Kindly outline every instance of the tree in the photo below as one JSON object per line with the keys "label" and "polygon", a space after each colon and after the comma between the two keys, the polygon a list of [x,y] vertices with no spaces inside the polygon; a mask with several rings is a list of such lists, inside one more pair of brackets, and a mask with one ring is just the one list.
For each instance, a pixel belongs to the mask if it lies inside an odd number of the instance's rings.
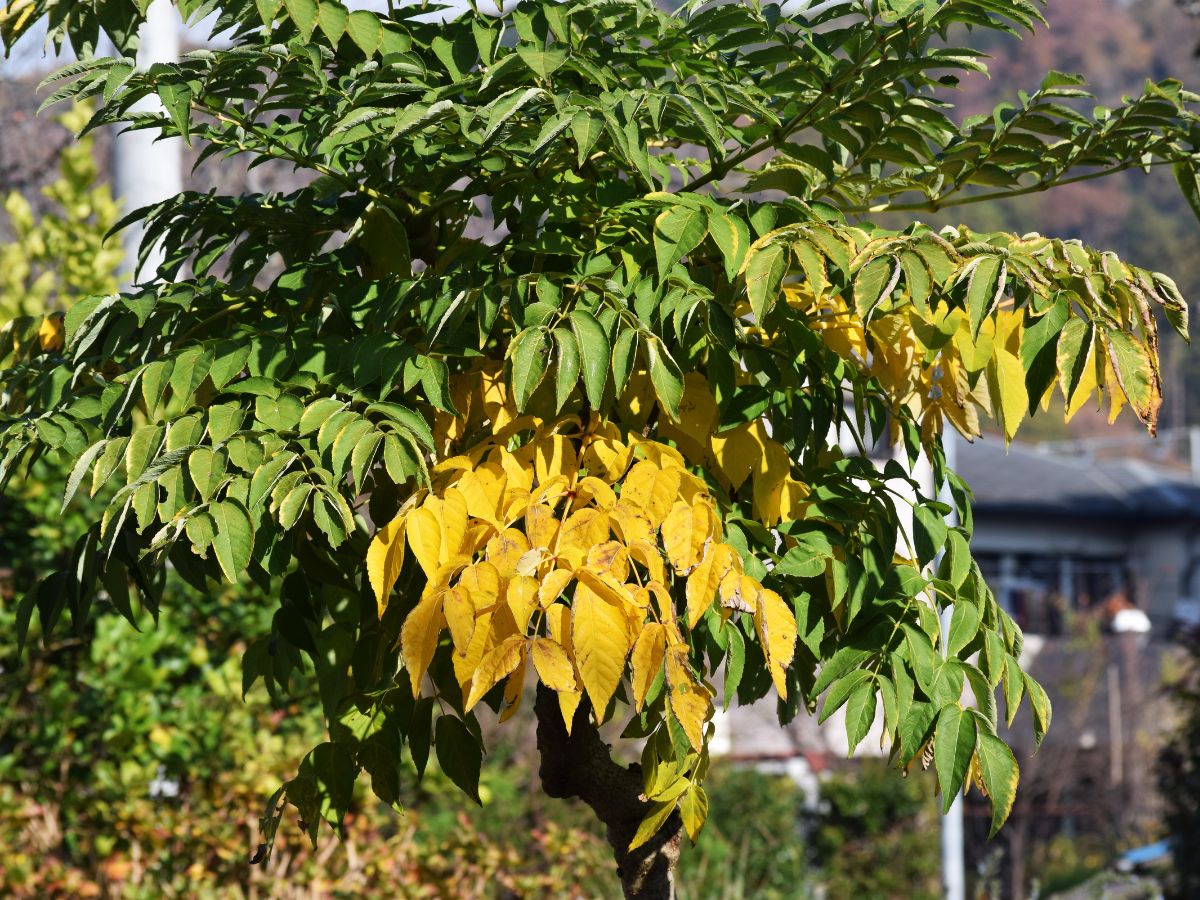
{"label": "tree", "polygon": [[[940,91],[982,64],[979,51],[946,43],[959,26],[1017,32],[1041,21],[1036,7],[1018,0],[821,4],[787,17],[778,6],[694,4],[673,15],[646,0],[531,2],[497,15],[402,6],[383,15],[316,0],[222,2],[216,22],[231,44],[138,72],[131,59],[92,56],[101,27],[121,52],[131,52],[141,8],[112,0],[21,0],[0,21],[7,47],[41,18],[82,54],[46,102],[92,97],[99,106],[87,129],[118,123],[197,141],[203,159],[285,160],[311,178],[288,194],[225,196],[191,191],[134,214],[167,255],[154,277],[125,293],[80,301],[62,325],[17,319],[5,331],[0,457],[5,480],[47,452],[72,460],[65,504],[88,482],[106,510],[77,541],[70,565],[47,575],[20,602],[18,640],[84,619],[98,596],[128,615],[160,609],[168,567],[195,585],[250,579],[278,601],[271,634],[245,652],[244,679],[282,693],[304,665],[315,672],[330,733],[266,806],[264,856],[288,803],[315,840],[322,820],[339,829],[361,772],[384,802],[395,803],[403,748],[422,772],[430,756],[473,799],[483,757],[481,707],[508,719],[534,679],[543,788],[550,796],[583,799],[604,823],[627,896],[668,896],[684,830],[694,839],[706,816],[707,743],[714,701],[747,703],[775,693],[781,719],[844,707],[851,746],[861,743],[879,712],[896,766],[933,765],[945,803],[973,784],[990,797],[995,831],[1013,806],[1018,765],[997,733],[999,689],[1009,722],[1027,696],[1039,739],[1051,720],[1045,691],[1019,667],[1021,632],[995,601],[969,554],[969,490],[946,466],[940,440],[946,421],[972,439],[989,411],[1007,438],[1060,387],[1068,416],[1092,399],[1131,409],[1152,432],[1159,403],[1157,317],[1186,334],[1186,307],[1172,281],[1071,241],[920,226],[888,231],[863,218],[876,212],[933,210],[1037,191],[1136,167],[1171,165],[1197,208],[1194,96],[1167,80],[1118,107],[1082,113],[1080,79],[1056,72],[995,114],[953,124]],[[924,453],[955,508],[927,494],[898,461],[877,468],[867,451],[890,438],[913,460]],[[619,717],[640,764],[617,762],[597,726]],[[179,9],[197,20],[215,7],[188,1]]]}
{"label": "tree", "polygon": [[1178,720],[1167,744],[1159,751],[1157,778],[1164,805],[1164,819],[1170,838],[1174,869],[1170,895],[1182,898],[1192,896],[1200,886],[1200,868],[1192,854],[1185,851],[1200,829],[1200,819],[1197,815],[1197,799],[1200,795],[1200,758],[1197,741],[1200,736],[1200,637],[1192,633],[1186,636],[1187,657],[1181,670],[1169,685],[1169,693],[1179,708]]}

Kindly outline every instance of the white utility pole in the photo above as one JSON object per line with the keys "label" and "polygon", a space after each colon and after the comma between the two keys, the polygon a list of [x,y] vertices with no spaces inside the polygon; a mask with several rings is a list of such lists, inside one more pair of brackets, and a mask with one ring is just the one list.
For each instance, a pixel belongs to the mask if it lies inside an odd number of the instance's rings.
{"label": "white utility pole", "polygon": [[[118,134],[114,140],[113,159],[114,191],[125,213],[159,202],[182,191],[182,150],[180,138],[161,139],[155,130],[139,130]],[[170,0],[155,0],[149,8],[146,21],[141,28],[137,62],[142,69],[156,63],[178,62],[180,18]],[[139,275],[152,276],[163,260],[160,248],[150,255],[142,272],[137,271],[137,256],[143,233],[140,223],[125,228],[120,235],[125,259],[123,274],[128,283],[136,282]],[[157,111],[163,109],[157,98],[145,98],[132,108],[138,111]]]}
{"label": "white utility pole", "polygon": [[[960,791],[956,796],[948,811],[941,819],[941,856],[943,889],[946,900],[965,900],[966,891],[964,839],[963,797]],[[943,432],[945,461],[948,468],[955,468],[958,434],[950,427],[946,427]],[[947,608],[943,613],[941,622],[943,639],[941,650],[945,656],[952,608]],[[941,499],[953,508],[953,499],[946,488]],[[947,518],[951,526],[958,524],[953,510]],[[932,471],[926,476],[930,479],[929,490],[932,491]]]}

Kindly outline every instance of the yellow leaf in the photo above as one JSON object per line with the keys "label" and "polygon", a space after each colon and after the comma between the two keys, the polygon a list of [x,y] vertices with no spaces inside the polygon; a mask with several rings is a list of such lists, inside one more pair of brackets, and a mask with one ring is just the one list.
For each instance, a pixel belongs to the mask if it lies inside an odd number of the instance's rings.
{"label": "yellow leaf", "polygon": [[585,689],[594,707],[597,721],[603,721],[611,697],[621,679],[630,647],[626,616],[621,606],[609,602],[583,582],[576,586],[572,615],[572,642],[576,663]]}
{"label": "yellow leaf", "polygon": [[650,623],[645,626],[634,645],[631,658],[632,681],[635,709],[640,712],[651,685],[661,670],[666,647],[666,641],[663,626],[657,623]]}
{"label": "yellow leaf", "polygon": [[1105,357],[1105,374],[1104,387],[1109,396],[1110,406],[1108,417],[1108,424],[1113,424],[1128,402],[1110,358]]}
{"label": "yellow leaf", "polygon": [[1006,441],[1011,442],[1029,407],[1029,400],[1025,380],[1025,372],[1019,358],[1007,350],[997,347],[993,359],[995,370],[995,383],[998,394],[993,405],[1000,410],[1002,423]]}
{"label": "yellow leaf", "polygon": [[729,573],[734,570],[737,553],[728,544],[710,544],[706,554],[698,566],[688,577],[685,593],[687,604],[687,627],[693,629],[710,607],[722,582]]}
{"label": "yellow leaf", "polygon": [[793,478],[789,475],[783,483],[779,498],[780,507],[779,512],[781,521],[793,521],[804,517],[807,504],[807,499],[810,493],[808,486],[804,483]]}
{"label": "yellow leaf", "polygon": [[610,514],[615,530],[627,545],[632,545],[639,541],[651,541],[653,526],[648,515],[641,509],[628,500],[620,498],[613,507]]}
{"label": "yellow leaf", "polygon": [[793,612],[785,601],[774,591],[762,590],[759,596],[754,618],[761,645],[767,658],[771,676],[780,698],[787,698],[786,671],[793,659],[797,640],[797,625]]}
{"label": "yellow leaf", "polygon": [[567,734],[570,735],[572,728],[574,715],[577,708],[582,697],[582,691],[577,690],[573,691],[560,691],[557,695]]}
{"label": "yellow leaf", "polygon": [[672,801],[658,801],[652,802],[646,815],[640,823],[636,832],[627,850],[631,851],[647,842],[657,834],[676,807],[676,802]]}
{"label": "yellow leaf", "polygon": [[444,619],[442,613],[442,599],[440,595],[435,595],[422,599],[406,617],[401,630],[401,650],[404,664],[409,673],[414,696],[419,695],[419,685],[433,658]]}
{"label": "yellow leaf", "polygon": [[612,509],[617,499],[615,492],[604,482],[594,476],[588,476],[579,481],[576,491],[577,502],[593,502],[597,508],[606,511]]}
{"label": "yellow leaf", "polygon": [[470,566],[462,571],[457,587],[466,593],[470,600],[476,613],[488,612],[499,602],[500,588],[500,576],[495,566],[489,562],[483,561]]}
{"label": "yellow leaf", "polygon": [[700,373],[692,372],[685,375],[683,395],[679,405],[678,422],[662,421],[659,427],[662,434],[675,442],[684,452],[684,456],[699,463],[704,459],[707,446],[717,415],[717,406],[706,379]]}
{"label": "yellow leaf", "polygon": [[502,449],[499,453],[498,458],[507,479],[509,489],[522,490],[526,492],[532,491],[533,485],[533,472],[531,467],[511,453]]}
{"label": "yellow leaf", "polygon": [[556,568],[547,573],[541,580],[538,589],[538,604],[544,609],[549,608],[552,603],[559,598],[566,587],[574,577],[574,572],[569,569]]}
{"label": "yellow leaf", "polygon": [[610,484],[619,480],[625,472],[632,458],[632,448],[612,435],[595,434],[586,444],[580,463],[591,474],[597,476]]}
{"label": "yellow leaf", "polygon": [[455,488],[461,493],[465,501],[468,515],[484,520],[494,527],[498,532],[504,530],[499,518],[500,504],[508,482],[498,466],[486,466],[473,471],[465,472],[455,484]]}
{"label": "yellow leaf", "polygon": [[667,655],[666,660],[670,707],[694,749],[700,751],[703,747],[703,728],[713,711],[710,692],[693,679],[686,663],[687,651],[685,647],[673,648]]}
{"label": "yellow leaf", "polygon": [[666,571],[660,551],[655,544],[643,537],[630,543],[628,547],[629,556],[632,560],[641,564],[647,571],[652,580],[665,583],[666,579]]}
{"label": "yellow leaf", "polygon": [[532,577],[519,575],[514,577],[509,581],[505,595],[505,601],[512,614],[515,625],[519,633],[524,634],[528,626],[533,610],[537,606],[540,587],[538,580]]}
{"label": "yellow leaf", "polygon": [[609,574],[618,581],[623,582],[627,579],[630,570],[629,559],[629,553],[626,547],[618,541],[607,540],[602,543],[594,545],[588,550],[585,565],[591,571],[597,574]]}
{"label": "yellow leaf", "polygon": [[[511,616],[499,616],[495,613],[485,613],[477,617],[474,631],[470,642],[465,651],[456,651],[452,656],[456,679],[464,691],[472,679],[484,655],[501,639],[511,636],[516,629],[511,626]],[[498,627],[498,621],[508,620],[505,627]],[[507,614],[507,605],[503,608]]]}
{"label": "yellow leaf", "polygon": [[571,608],[561,603],[555,603],[546,608],[546,620],[547,630],[551,638],[563,647],[568,656],[574,657],[574,651],[572,641],[572,613]]}
{"label": "yellow leaf", "polygon": [[473,676],[470,692],[464,709],[469,712],[488,691],[517,668],[523,659],[527,648],[527,639],[519,634],[507,638],[483,656]]}
{"label": "yellow leaf", "polygon": [[1084,366],[1078,384],[1067,408],[1065,419],[1068,423],[1074,416],[1081,409],[1098,393],[1098,378],[1096,361],[1092,346],[1087,347],[1088,359]]}
{"label": "yellow leaf", "polygon": [[511,577],[516,569],[518,561],[527,552],[531,549],[529,542],[525,535],[518,530],[509,528],[491,538],[486,545],[486,559],[495,566],[501,577]]}
{"label": "yellow leaf", "polygon": [[64,345],[64,315],[58,311],[44,317],[40,325],[38,334],[40,349],[44,352],[58,352]]}
{"label": "yellow leaf", "polygon": [[444,564],[462,552],[467,530],[468,518],[466,501],[461,492],[452,487],[444,492],[441,513],[441,542],[439,550],[439,563]]}
{"label": "yellow leaf", "polygon": [[540,637],[534,639],[530,648],[530,653],[535,668],[541,681],[552,690],[574,692],[576,688],[574,669],[570,659],[560,644],[548,638]]}
{"label": "yellow leaf", "polygon": [[563,476],[568,480],[573,480],[580,465],[570,438],[556,434],[534,441],[535,478],[539,484],[545,484],[554,476]]}
{"label": "yellow leaf", "polygon": [[579,583],[611,604],[619,607],[632,601],[631,594],[623,583],[608,572],[595,572],[588,568],[582,567],[574,571]]}
{"label": "yellow leaf", "polygon": [[688,574],[699,564],[705,553],[706,546],[717,528],[716,514],[709,502],[697,501],[690,504],[678,500],[662,525],[662,540],[668,557],[678,574]]}
{"label": "yellow leaf", "polygon": [[405,554],[405,529],[408,513],[402,513],[376,532],[368,549],[367,558],[368,576],[377,600],[378,616],[382,619],[390,594],[403,566]]}
{"label": "yellow leaf", "polygon": [[723,608],[739,612],[755,613],[759,607],[759,599],[762,592],[762,587],[760,583],[751,577],[744,574],[737,574],[736,567],[721,581],[720,590]]}
{"label": "yellow leaf", "polygon": [[711,452],[717,473],[725,483],[735,490],[741,486],[755,468],[763,453],[761,427],[757,421],[740,425],[732,429],[713,435],[710,440]]}
{"label": "yellow leaf", "polygon": [[558,535],[556,555],[565,560],[573,567],[578,567],[586,556],[590,548],[607,540],[609,535],[609,515],[594,508],[583,508],[570,515],[563,524]]}
{"label": "yellow leaf", "polygon": [[785,449],[775,441],[768,439],[763,442],[763,452],[756,470],[753,486],[754,509],[759,520],[768,527],[773,526],[779,521],[781,512],[781,497],[784,484],[790,475],[791,462]]}
{"label": "yellow leaf", "polygon": [[652,528],[657,528],[670,510],[677,496],[682,479],[681,472],[673,467],[664,470],[649,460],[644,460],[634,465],[622,484],[621,499],[642,510],[649,520]]}
{"label": "yellow leaf", "polygon": [[422,506],[410,514],[406,529],[409,544],[428,580],[438,572],[441,555],[442,530],[439,518],[443,502],[437,498],[429,497]]}
{"label": "yellow leaf", "polygon": [[470,644],[476,625],[475,607],[466,592],[460,588],[447,589],[442,595],[443,609],[455,649],[460,652],[465,652]]}
{"label": "yellow leaf", "polygon": [[523,693],[527,664],[527,655],[522,657],[517,667],[508,677],[503,695],[503,705],[499,719],[500,723],[506,722],[519,710]]}
{"label": "yellow leaf", "polygon": [[531,547],[536,548],[549,548],[553,546],[559,523],[552,508],[544,504],[533,504],[525,511],[526,531]]}

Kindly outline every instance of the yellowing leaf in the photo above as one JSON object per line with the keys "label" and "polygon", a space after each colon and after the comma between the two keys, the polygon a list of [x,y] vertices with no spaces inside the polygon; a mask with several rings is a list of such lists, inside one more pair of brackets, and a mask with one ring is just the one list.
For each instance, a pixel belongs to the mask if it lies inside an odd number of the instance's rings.
{"label": "yellowing leaf", "polygon": [[518,710],[520,706],[524,688],[528,654],[524,654],[517,667],[508,677],[503,695],[503,706],[499,719],[502,724],[512,717]]}
{"label": "yellowing leaf", "polygon": [[630,644],[625,613],[621,607],[607,601],[583,582],[576,587],[572,615],[572,641],[576,661],[583,684],[596,712],[597,721],[603,721],[610,700],[622,676]]}
{"label": "yellowing leaf", "polygon": [[666,649],[666,640],[663,626],[657,623],[650,623],[645,626],[635,642],[631,656],[632,682],[635,709],[640,712],[651,685],[661,670]]}
{"label": "yellowing leaf", "polygon": [[546,686],[555,691],[576,691],[576,684],[573,664],[560,644],[547,638],[540,637],[533,640],[530,649],[530,655],[539,677]]}
{"label": "yellowing leaf", "polygon": [[465,710],[470,711],[489,690],[515,670],[523,660],[527,647],[527,639],[520,635],[514,635],[504,640],[485,655],[481,660],[472,680],[471,689],[465,705]]}
{"label": "yellowing leaf", "polygon": [[632,458],[632,448],[612,436],[596,434],[586,444],[580,463],[588,472],[601,478],[611,484],[619,480],[625,472]]}
{"label": "yellowing leaf", "polygon": [[404,664],[409,673],[414,697],[420,693],[420,683],[432,660],[437,644],[443,621],[441,595],[433,595],[421,600],[405,619],[401,631],[401,650]]}
{"label": "yellowing leaf", "polygon": [[736,565],[721,582],[720,591],[723,607],[738,612],[755,613],[759,607],[759,599],[762,592],[761,584],[751,577],[744,574],[739,574]]}
{"label": "yellowing leaf", "polygon": [[580,480],[576,490],[577,502],[593,502],[597,508],[607,511],[613,507],[617,500],[615,492],[606,484],[595,476],[588,476]]}
{"label": "yellowing leaf", "polygon": [[668,654],[666,660],[670,707],[694,749],[700,751],[703,746],[703,727],[714,711],[710,692],[693,679],[686,663],[687,654],[686,647],[673,648]]}
{"label": "yellowing leaf", "polygon": [[687,604],[687,627],[693,629],[711,605],[723,580],[735,567],[736,552],[728,544],[711,544],[705,556],[695,570],[689,575],[685,591]]}
{"label": "yellowing leaf", "polygon": [[686,831],[690,839],[695,842],[708,814],[708,800],[706,792],[697,784],[692,784],[682,796],[679,801],[680,814]]}
{"label": "yellowing leaf", "polygon": [[703,558],[706,546],[717,526],[715,513],[711,505],[702,501],[689,504],[681,500],[675,503],[662,525],[662,540],[668,557],[678,574],[686,574],[693,570]]}
{"label": "yellowing leaf", "polygon": [[455,488],[449,488],[444,493],[441,514],[441,542],[439,550],[439,563],[444,564],[461,553],[466,535],[468,520],[466,501],[461,492]]}
{"label": "yellowing leaf", "polygon": [[715,400],[704,376],[695,371],[685,375],[683,396],[680,402],[677,422],[664,421],[659,424],[661,433],[675,442],[683,450],[686,457],[698,462],[703,460],[717,415],[717,408]]}
{"label": "yellowing leaf", "polygon": [[763,589],[759,595],[754,617],[761,645],[765,653],[773,682],[780,697],[787,699],[786,672],[794,657],[797,638],[797,625],[794,614],[786,602],[774,591]]}
{"label": "yellowing leaf", "polygon": [[502,528],[498,515],[507,482],[501,469],[497,467],[482,467],[478,470],[465,472],[454,485],[462,495],[469,515],[484,520],[501,532]]}
{"label": "yellowing leaf", "polygon": [[379,617],[382,619],[390,594],[403,566],[405,551],[405,529],[407,514],[401,514],[376,532],[368,549],[367,558],[368,576],[376,597]]}
{"label": "yellowing leaf", "polygon": [[456,679],[464,692],[471,681],[484,655],[501,639],[511,636],[515,630],[511,625],[511,616],[498,616],[499,608],[496,613],[484,613],[477,617],[474,631],[470,643],[464,651],[456,651],[452,656]]}
{"label": "yellowing leaf", "polygon": [[651,579],[660,582],[666,582],[666,571],[661,554],[657,546],[649,540],[641,538],[631,542],[628,546],[629,558],[645,567]]}

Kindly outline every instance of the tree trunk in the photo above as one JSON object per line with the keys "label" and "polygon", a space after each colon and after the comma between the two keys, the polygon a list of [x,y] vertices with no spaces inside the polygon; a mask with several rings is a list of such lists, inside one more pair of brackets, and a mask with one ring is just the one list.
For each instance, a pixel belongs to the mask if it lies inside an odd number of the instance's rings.
{"label": "tree trunk", "polygon": [[575,712],[570,735],[565,729],[556,694],[539,683],[535,705],[537,717],[537,743],[541,759],[540,773],[543,789],[548,796],[561,799],[578,798],[588,805],[606,827],[607,838],[612,848],[625,897],[640,900],[673,900],[675,895],[674,872],[681,848],[682,824],[678,813],[673,813],[655,836],[632,852],[627,849],[649,807],[642,796],[643,782],[639,764],[621,767],[611,758],[609,746],[602,741],[592,718],[590,704],[584,697]]}

